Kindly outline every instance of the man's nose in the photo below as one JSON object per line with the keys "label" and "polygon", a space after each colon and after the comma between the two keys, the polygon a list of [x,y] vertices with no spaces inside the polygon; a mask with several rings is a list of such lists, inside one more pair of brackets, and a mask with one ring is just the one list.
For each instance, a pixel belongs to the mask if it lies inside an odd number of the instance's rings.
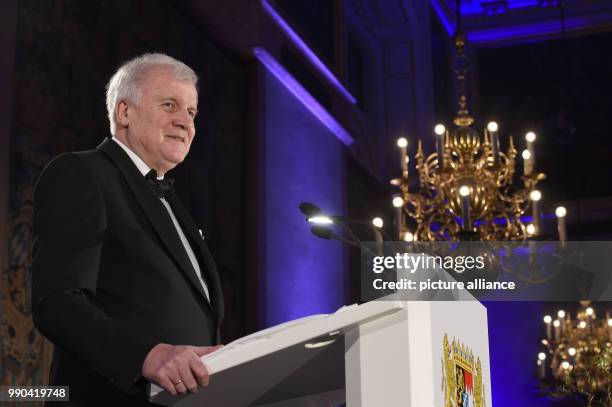
{"label": "man's nose", "polygon": [[183,130],[186,130],[186,126],[184,122],[180,119],[179,118],[175,118],[173,121],[173,126],[177,127]]}
{"label": "man's nose", "polygon": [[190,128],[193,124],[190,116],[188,112],[177,112],[174,116],[172,123],[175,127],[178,127],[182,129],[182,130],[186,130]]}

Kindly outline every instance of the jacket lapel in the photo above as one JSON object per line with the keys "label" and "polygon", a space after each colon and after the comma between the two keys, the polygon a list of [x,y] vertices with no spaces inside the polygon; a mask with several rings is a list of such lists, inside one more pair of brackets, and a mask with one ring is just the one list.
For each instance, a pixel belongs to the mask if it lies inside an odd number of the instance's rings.
{"label": "jacket lapel", "polygon": [[120,170],[146,215],[159,238],[163,243],[167,251],[188,279],[203,298],[207,304],[206,296],[173,223],[166,209],[157,196],[149,186],[145,179],[126,153],[113,141],[107,137],[97,148],[107,155]]}
{"label": "jacket lapel", "polygon": [[188,237],[191,242],[193,250],[201,255],[199,257],[204,263],[200,262],[201,270],[205,275],[208,286],[212,304],[219,323],[223,319],[224,311],[223,296],[221,295],[222,287],[216,265],[210,252],[204,240],[199,233],[193,220],[176,195],[168,196],[168,201],[184,232]]}

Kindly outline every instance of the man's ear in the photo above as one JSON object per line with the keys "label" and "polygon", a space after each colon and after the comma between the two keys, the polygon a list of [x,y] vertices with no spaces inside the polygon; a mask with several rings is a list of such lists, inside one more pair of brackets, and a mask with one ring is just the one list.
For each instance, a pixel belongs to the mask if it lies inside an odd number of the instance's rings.
{"label": "man's ear", "polygon": [[123,127],[129,127],[128,107],[127,103],[124,101],[120,101],[117,105],[115,113],[116,117],[116,120],[117,124]]}

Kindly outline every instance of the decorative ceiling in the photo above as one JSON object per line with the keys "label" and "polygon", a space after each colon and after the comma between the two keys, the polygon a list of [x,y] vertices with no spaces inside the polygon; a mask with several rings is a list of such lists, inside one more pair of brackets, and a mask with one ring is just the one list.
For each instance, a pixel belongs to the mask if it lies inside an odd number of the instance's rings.
{"label": "decorative ceiling", "polygon": [[[583,35],[597,32],[612,31],[612,1],[608,0],[461,0],[462,22],[471,43],[481,46],[496,46],[504,44],[532,42],[559,38],[563,36]],[[449,34],[453,34],[456,26],[455,0],[430,0],[433,9]]]}

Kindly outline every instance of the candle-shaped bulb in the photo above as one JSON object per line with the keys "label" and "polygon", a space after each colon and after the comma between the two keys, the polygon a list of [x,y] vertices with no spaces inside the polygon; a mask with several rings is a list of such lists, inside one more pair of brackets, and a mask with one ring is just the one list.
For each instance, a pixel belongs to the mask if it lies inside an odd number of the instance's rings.
{"label": "candle-shaped bulb", "polygon": [[401,137],[397,139],[397,145],[400,149],[400,164],[404,178],[407,178],[408,174],[408,160],[407,149],[408,141],[405,137]]}
{"label": "candle-shaped bulb", "polygon": [[382,256],[384,251],[383,245],[383,241],[384,241],[382,232],[383,222],[382,218],[378,217],[372,218],[372,223],[374,227],[374,238],[376,242],[375,251],[379,256]]}
{"label": "candle-shaped bulb", "polygon": [[534,235],[536,232],[536,227],[532,224],[528,224],[526,228],[526,231],[528,235]]}
{"label": "candle-shaped bulb", "polygon": [[407,242],[411,242],[414,241],[414,234],[408,231],[404,234],[403,240]]}
{"label": "candle-shaped bulb", "polygon": [[565,207],[560,206],[555,209],[555,214],[557,218],[557,227],[559,240],[561,243],[562,247],[564,247],[567,237],[566,219],[567,211]]}
{"label": "candle-shaped bulb", "polygon": [[459,192],[460,196],[464,197],[469,196],[470,192],[470,190],[468,186],[466,185],[464,185],[460,187]]}
{"label": "candle-shaped bulb", "polygon": [[372,224],[377,228],[382,228],[384,224],[383,219],[379,217],[375,217],[374,219],[373,217]]}
{"label": "candle-shaped bulb", "polygon": [[547,360],[546,359],[546,354],[544,352],[540,352],[538,355],[538,359],[541,361]]}
{"label": "candle-shaped bulb", "polygon": [[578,325],[579,328],[581,329],[585,329],[587,325],[585,321],[581,321]]}
{"label": "candle-shaped bulb", "polygon": [[594,313],[594,312],[593,308],[589,307],[585,309],[585,311],[588,316],[592,316]]}
{"label": "candle-shaped bulb", "polygon": [[560,319],[561,319],[565,318],[566,314],[564,310],[559,310],[557,314]]}
{"label": "candle-shaped bulb", "polygon": [[526,176],[530,175],[533,169],[532,152],[528,149],[526,149],[522,151],[523,163],[524,175]]}
{"label": "candle-shaped bulb", "polygon": [[401,195],[397,195],[392,198],[392,203],[395,209],[394,212],[394,216],[395,232],[398,239],[401,239],[404,226],[404,218],[403,207],[405,202]]}
{"label": "candle-shaped bulb", "polygon": [[552,329],[551,325],[552,321],[552,317],[550,315],[546,315],[543,319],[545,324],[546,324],[546,330],[547,338],[548,340],[552,340]]}
{"label": "candle-shaped bulb", "polygon": [[531,143],[535,141],[536,137],[536,134],[534,132],[530,131],[525,134],[525,138],[527,142]]}
{"label": "candle-shaped bulb", "polygon": [[523,159],[525,160],[529,160],[531,156],[531,154],[529,150],[525,149],[526,150],[523,150],[521,154]]}
{"label": "candle-shaped bulb", "polygon": [[491,138],[491,144],[493,156],[494,163],[497,164],[499,163],[499,149],[498,128],[498,124],[493,121],[487,124],[487,130],[489,131]]}
{"label": "candle-shaped bulb", "polygon": [[540,215],[539,202],[543,196],[539,190],[532,190],[529,196],[532,202],[532,216],[534,228],[534,233],[537,233],[540,227]]}
{"label": "candle-shaped bulb", "polygon": [[435,137],[436,145],[436,149],[438,164],[438,169],[443,170],[445,166],[445,159],[444,155],[445,151],[445,140],[444,140],[446,132],[446,127],[442,124],[437,124],[434,128]]}
{"label": "candle-shaped bulb", "polygon": [[570,363],[568,361],[564,361],[561,363],[561,367],[565,370],[568,370],[570,367]]}
{"label": "candle-shaped bulb", "polygon": [[575,348],[571,347],[568,350],[568,354],[571,356],[575,356],[576,354],[577,353]]}
{"label": "candle-shaped bulb", "polygon": [[609,327],[612,327],[612,318],[608,319],[607,323]]}
{"label": "candle-shaped bulb", "polygon": [[555,340],[559,341],[561,337],[561,324],[559,320],[554,320],[553,323],[554,330],[554,334]]}
{"label": "candle-shaped bulb", "polygon": [[533,142],[534,142],[536,137],[535,133],[530,131],[526,134],[525,138],[527,142],[527,147],[528,155],[523,152],[524,164],[524,175],[530,175],[535,165],[535,154]]}
{"label": "candle-shaped bulb", "polygon": [[541,352],[538,356],[537,364],[538,368],[538,375],[540,379],[544,379],[546,376],[546,367],[544,361],[545,361],[546,355],[542,353]]}

